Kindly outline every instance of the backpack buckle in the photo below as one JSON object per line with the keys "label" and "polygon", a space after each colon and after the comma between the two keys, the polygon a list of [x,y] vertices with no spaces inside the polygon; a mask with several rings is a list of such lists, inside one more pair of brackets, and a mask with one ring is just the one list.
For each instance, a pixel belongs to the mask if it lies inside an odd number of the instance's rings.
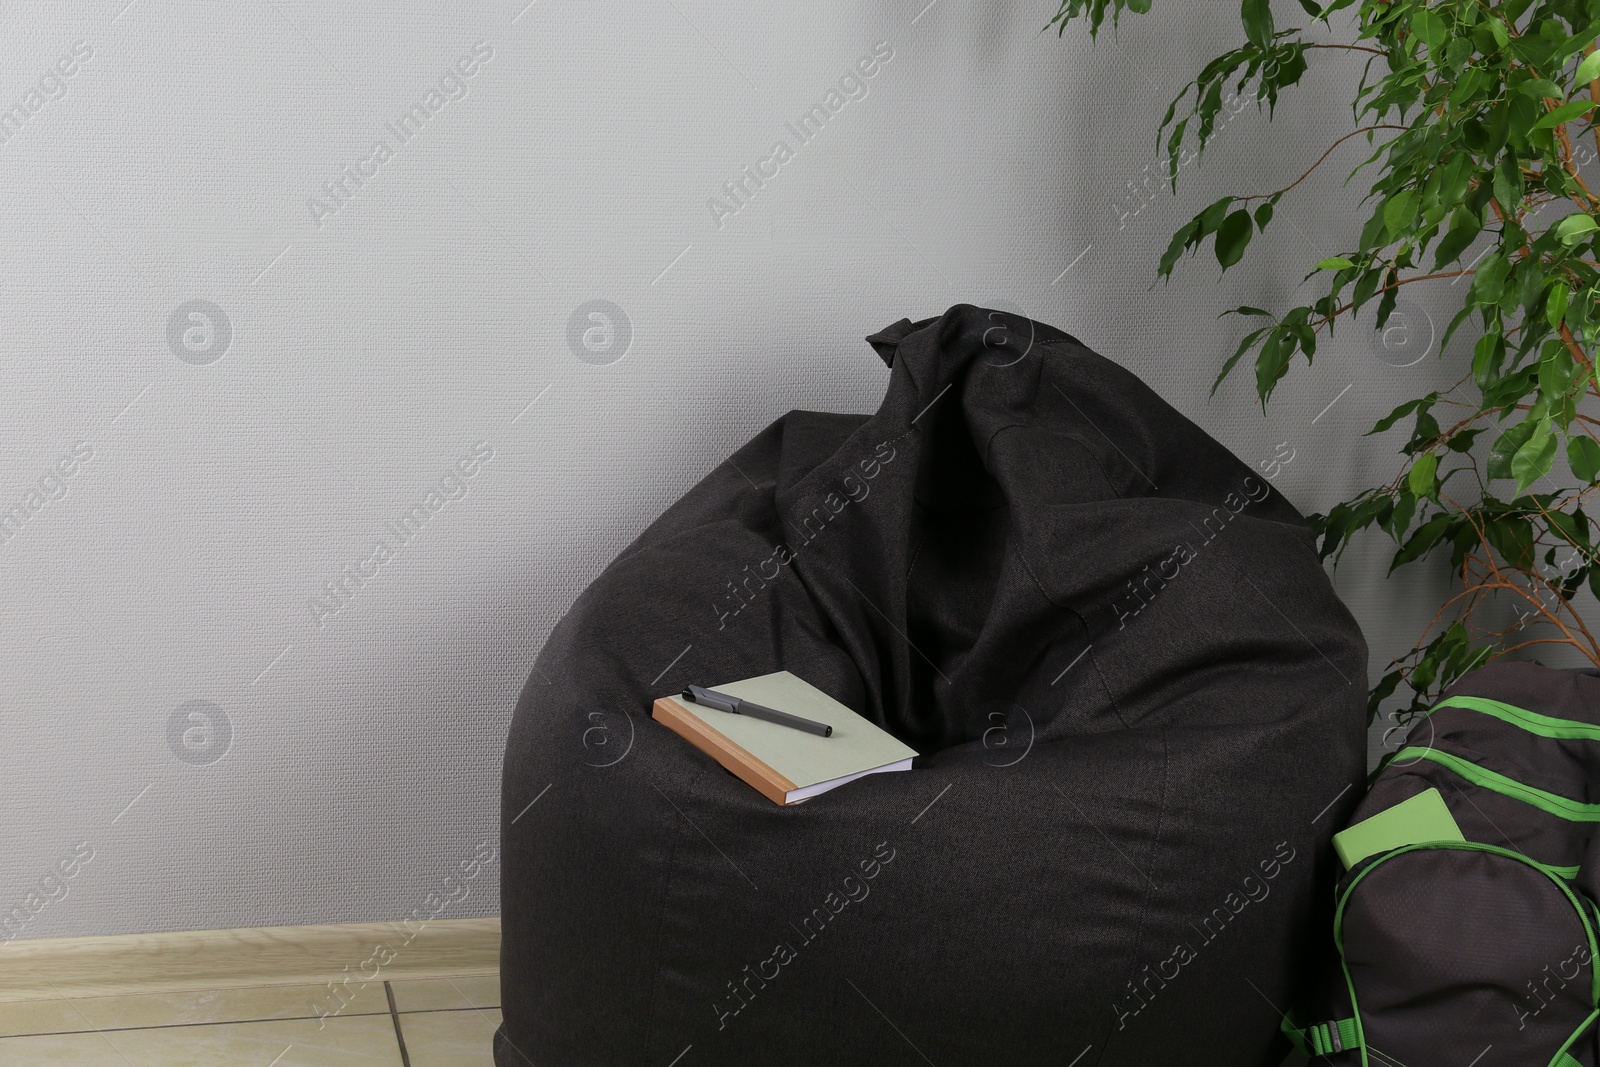
{"label": "backpack buckle", "polygon": [[1335,1020],[1314,1025],[1308,1029],[1314,1054],[1323,1054],[1341,1052],[1345,1050],[1342,1040],[1338,1024]]}

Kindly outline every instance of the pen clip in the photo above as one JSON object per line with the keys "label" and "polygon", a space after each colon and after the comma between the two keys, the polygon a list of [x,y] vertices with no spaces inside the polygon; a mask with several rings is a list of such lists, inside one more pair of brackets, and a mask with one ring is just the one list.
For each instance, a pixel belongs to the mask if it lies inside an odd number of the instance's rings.
{"label": "pen clip", "polygon": [[695,685],[688,685],[682,694],[683,698],[689,701],[729,713],[737,713],[739,703],[738,699],[724,696]]}

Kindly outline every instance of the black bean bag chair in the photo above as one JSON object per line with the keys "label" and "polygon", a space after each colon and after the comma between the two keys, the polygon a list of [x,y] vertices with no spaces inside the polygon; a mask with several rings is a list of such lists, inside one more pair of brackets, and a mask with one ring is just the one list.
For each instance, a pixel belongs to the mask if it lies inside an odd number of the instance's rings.
{"label": "black bean bag chair", "polygon": [[[867,339],[891,369],[886,398],[873,417],[793,411],[766,428],[650,525],[580,596],[544,645],[516,709],[503,768],[503,1024],[494,1042],[498,1067],[924,1064],[1094,1065],[1172,1063],[1274,1067],[1288,1049],[1278,1036],[1280,1010],[1298,998],[1333,870],[1327,840],[1355,803],[1364,769],[1365,641],[1320,566],[1306,522],[1275,488],[1126,371],[1058,330],[1011,314],[958,304],[936,320],[902,321]],[[648,716],[653,697],[785,669],[820,687],[922,752],[911,772],[872,775],[797,806],[778,807]]]}

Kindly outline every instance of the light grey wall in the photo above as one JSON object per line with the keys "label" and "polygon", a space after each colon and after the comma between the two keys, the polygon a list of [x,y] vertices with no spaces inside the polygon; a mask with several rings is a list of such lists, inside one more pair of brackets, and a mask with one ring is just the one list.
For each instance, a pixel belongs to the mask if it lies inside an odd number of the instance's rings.
{"label": "light grey wall", "polygon": [[[1160,188],[1154,125],[1188,74],[1239,36],[1232,17],[1173,3],[1091,46],[1083,33],[1041,33],[1051,4],[908,0],[768,5],[725,0],[371,2],[101,0],[7,5],[0,17],[0,107],[25,107],[0,144],[0,306],[9,357],[0,366],[0,508],[24,508],[0,549],[0,779],[5,805],[0,912],[27,903],[21,938],[395,918],[411,913],[497,831],[499,758],[514,698],[545,635],[586,582],[657,513],[757,430],[790,408],[870,412],[886,379],[863,335],[964,301],[1021,308],[1122,361],[1251,464],[1294,450],[1275,482],[1305,511],[1323,508],[1396,465],[1395,438],[1357,439],[1394,400],[1448,379],[1434,359],[1394,368],[1364,329],[1341,330],[1310,370],[1296,369],[1264,417],[1243,374],[1207,400],[1209,382],[1246,325],[1217,311],[1239,303],[1286,307],[1306,266],[1342,248],[1361,212],[1339,181],[1361,152],[1353,142],[1225,279],[1207,251],[1165,287],[1149,287],[1171,230],[1217,195],[1282,186],[1348,125],[1356,65],[1323,51],[1272,127],[1250,105],[1228,120],[1173,197]],[[1376,539],[1349,553],[1335,580],[1368,631],[1376,675],[1436,604],[1440,583],[1382,579],[1387,552]],[[807,144],[787,128],[877,46],[891,55]],[[707,203],[782,139],[792,154],[737,213]],[[451,495],[386,562],[365,563],[390,525],[439,487]],[[494,914],[497,871],[491,864],[447,915]],[[404,142],[389,127],[433,90],[436,112]],[[596,299],[622,310],[607,351],[604,324],[573,316]],[[1448,321],[1449,290],[1416,294],[1415,310]],[[370,576],[312,608],[349,565]],[[47,876],[77,850],[64,896]]]}

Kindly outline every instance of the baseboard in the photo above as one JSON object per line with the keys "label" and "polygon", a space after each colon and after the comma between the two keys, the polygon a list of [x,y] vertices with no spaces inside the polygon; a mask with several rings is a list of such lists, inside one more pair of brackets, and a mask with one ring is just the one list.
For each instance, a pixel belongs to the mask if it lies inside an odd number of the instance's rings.
{"label": "baseboard", "polygon": [[283,984],[320,984],[354,975],[366,980],[420,978],[493,972],[499,968],[500,918],[209,930],[103,937],[19,940],[0,945],[0,1002]]}

